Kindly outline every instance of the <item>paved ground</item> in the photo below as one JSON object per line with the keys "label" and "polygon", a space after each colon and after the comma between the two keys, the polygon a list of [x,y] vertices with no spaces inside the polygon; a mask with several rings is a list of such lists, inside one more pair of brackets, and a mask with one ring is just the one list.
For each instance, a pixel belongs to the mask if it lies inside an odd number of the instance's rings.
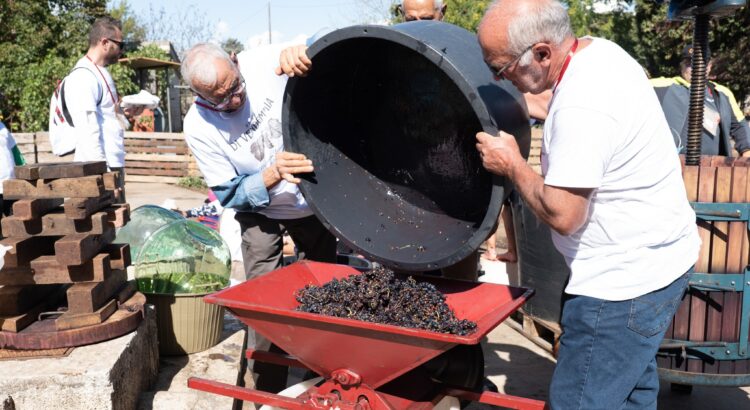
{"label": "paved ground", "polygon": [[[222,342],[212,349],[185,357],[162,358],[159,380],[152,390],[143,394],[138,409],[230,409],[230,401],[186,388],[187,377],[196,376],[231,382],[236,379],[236,372],[244,331],[238,322],[227,316]],[[487,375],[504,393],[543,400],[547,398],[549,380],[554,369],[555,361],[548,353],[505,324],[501,324],[488,335],[484,347]],[[750,387],[740,388],[713,388],[696,386],[690,395],[675,394],[671,392],[668,384],[663,383],[659,399],[659,408],[680,410],[701,409],[726,410],[750,409]],[[205,196],[199,193],[164,184],[144,184],[128,183],[126,187],[129,202],[133,208],[148,203],[160,205],[167,199],[173,199],[178,207],[184,209],[200,205]],[[501,262],[484,262],[485,280],[506,284],[508,271],[515,269],[515,265],[507,266]],[[503,238],[498,240],[499,245],[505,243]]]}
{"label": "paved ground", "polygon": [[182,188],[175,185],[159,183],[144,183],[128,182],[126,185],[126,198],[132,209],[146,204],[164,206],[170,208],[176,207],[183,210],[201,206],[207,197],[207,194]]}

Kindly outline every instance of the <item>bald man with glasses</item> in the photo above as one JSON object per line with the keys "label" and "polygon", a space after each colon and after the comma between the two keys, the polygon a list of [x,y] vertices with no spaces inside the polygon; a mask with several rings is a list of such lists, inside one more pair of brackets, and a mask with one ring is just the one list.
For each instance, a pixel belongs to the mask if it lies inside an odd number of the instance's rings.
{"label": "bald man with glasses", "polygon": [[[217,45],[206,43],[196,45],[187,52],[181,67],[182,77],[197,96],[184,121],[185,139],[208,185],[224,207],[233,208],[240,226],[243,259],[246,279],[252,279],[281,267],[283,260],[283,232],[288,232],[297,247],[298,258],[332,263],[336,261],[336,240],[313,214],[297,186],[300,181],[297,174],[313,172],[313,163],[302,154],[284,151],[281,124],[283,95],[288,76],[305,76],[311,64],[303,46],[284,48],[274,44],[244,51],[233,58]],[[275,393],[286,387],[286,367],[256,362],[252,370],[257,374],[256,389]],[[279,349],[257,334],[254,348],[280,353]]]}
{"label": "bald man with glasses", "polygon": [[441,0],[402,0],[400,6],[401,13],[403,14],[405,21],[433,20],[442,21],[448,6]]}

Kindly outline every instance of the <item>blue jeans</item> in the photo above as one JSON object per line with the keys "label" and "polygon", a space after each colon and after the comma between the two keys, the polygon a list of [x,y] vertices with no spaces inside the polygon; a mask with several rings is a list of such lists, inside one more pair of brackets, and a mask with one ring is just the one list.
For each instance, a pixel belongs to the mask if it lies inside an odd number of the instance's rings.
{"label": "blue jeans", "polygon": [[561,322],[563,333],[561,337],[558,359],[551,383],[549,403],[551,408],[564,410],[577,409],[655,409],[659,386],[655,356],[667,328],[686,290],[688,278],[687,272],[668,286],[633,299],[622,301],[609,301],[583,296],[567,295],[564,303]]}

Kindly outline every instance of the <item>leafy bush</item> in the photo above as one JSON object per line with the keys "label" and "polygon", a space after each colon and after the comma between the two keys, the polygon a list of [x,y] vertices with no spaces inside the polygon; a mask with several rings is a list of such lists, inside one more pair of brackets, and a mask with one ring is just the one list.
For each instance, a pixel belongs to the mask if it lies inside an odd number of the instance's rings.
{"label": "leafy bush", "polygon": [[204,180],[201,176],[189,176],[180,178],[177,185],[185,188],[202,192],[205,192],[208,188]]}

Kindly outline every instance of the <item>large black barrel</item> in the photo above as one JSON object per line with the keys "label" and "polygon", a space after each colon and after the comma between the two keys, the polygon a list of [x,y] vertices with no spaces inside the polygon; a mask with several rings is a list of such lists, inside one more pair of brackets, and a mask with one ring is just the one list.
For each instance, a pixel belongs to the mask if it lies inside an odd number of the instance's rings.
{"label": "large black barrel", "polygon": [[499,128],[516,136],[523,155],[528,156],[530,137],[527,111],[521,95],[509,82],[496,82],[485,65],[475,35],[461,28],[441,22],[415,22],[391,26],[355,26],[335,31],[318,40],[307,51],[314,64],[308,78],[291,78],[286,89],[283,112],[283,127],[286,150],[307,154],[315,163],[315,173],[302,181],[301,190],[316,215],[337,237],[372,260],[399,270],[422,271],[449,266],[463,259],[477,249],[494,228],[502,201],[507,194],[504,180],[485,172],[475,147],[475,134],[481,129],[494,134]]}

